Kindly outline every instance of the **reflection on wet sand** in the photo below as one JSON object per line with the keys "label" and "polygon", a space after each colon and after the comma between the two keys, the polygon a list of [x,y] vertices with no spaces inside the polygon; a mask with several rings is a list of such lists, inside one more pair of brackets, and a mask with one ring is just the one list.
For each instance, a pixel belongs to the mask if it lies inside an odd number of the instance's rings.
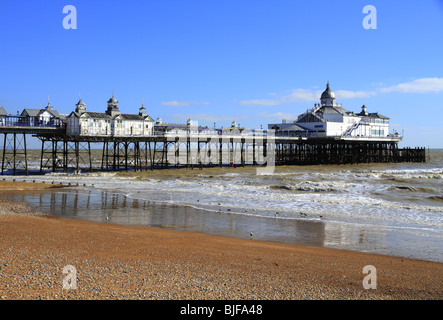
{"label": "reflection on wet sand", "polygon": [[385,248],[386,235],[383,231],[376,236],[367,237],[367,229],[328,223],[324,221],[312,221],[300,219],[291,219],[256,217],[247,216],[230,212],[215,212],[186,207],[131,198],[126,195],[107,191],[70,189],[63,190],[25,193],[16,193],[11,200],[27,202],[42,212],[57,216],[98,222],[173,229],[244,238],[252,238],[256,240],[274,241],[295,244],[300,244],[321,247],[329,247],[374,252],[374,248]]}
{"label": "reflection on wet sand", "polygon": [[254,239],[304,244],[316,246],[323,246],[325,242],[325,226],[323,222],[318,222],[272,218],[249,217],[231,212],[213,212],[187,207],[159,203],[131,198],[125,195],[111,192],[94,190],[63,189],[65,190],[14,194],[12,200],[27,202],[42,212],[62,217],[109,223],[154,227],[191,231],[244,238],[249,238],[252,231]]}

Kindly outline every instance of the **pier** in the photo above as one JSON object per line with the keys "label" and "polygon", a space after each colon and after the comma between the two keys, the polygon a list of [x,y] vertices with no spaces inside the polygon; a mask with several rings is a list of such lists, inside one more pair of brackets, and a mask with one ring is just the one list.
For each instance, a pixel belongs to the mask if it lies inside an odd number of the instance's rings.
{"label": "pier", "polygon": [[[333,138],[274,136],[268,131],[242,131],[214,134],[194,134],[190,132],[172,133],[156,132],[152,135],[143,137],[131,136],[110,137],[106,136],[68,136],[65,129],[62,125],[53,127],[38,127],[0,126],[0,133],[4,135],[2,154],[1,174],[28,174],[28,153],[26,136],[31,135],[41,140],[40,172],[61,172],[138,170],[151,170],[183,167],[194,168],[217,166],[276,165],[308,165],[413,162],[426,162],[426,148],[398,148],[398,142],[394,139],[378,139],[366,140],[348,139],[340,137]],[[93,147],[101,151],[100,165],[93,165],[91,151]]]}
{"label": "pier", "polygon": [[[155,121],[149,116],[142,104],[137,115],[121,113],[117,99],[113,95],[107,102],[106,112],[90,112],[80,97],[75,109],[68,115],[61,115],[49,104],[44,109],[24,109],[19,115],[10,115],[0,106],[0,134],[4,134],[1,160],[1,174],[29,174],[27,136],[32,135],[40,140],[41,145],[39,173],[48,172],[111,171],[130,170],[136,171],[185,167],[194,168],[217,166],[243,166],[250,165],[270,167],[277,165],[312,165],[413,162],[426,162],[426,148],[397,148],[402,138],[398,133],[389,131],[389,118],[376,112],[369,112],[364,104],[360,113],[350,112],[335,102],[335,96],[328,83],[320,98],[320,102],[294,120],[283,119],[281,123],[268,124],[268,130],[240,128],[234,120],[228,128],[211,128],[200,126],[190,119],[184,124],[163,123],[160,117]],[[101,150],[100,162],[93,161],[92,150]]]}

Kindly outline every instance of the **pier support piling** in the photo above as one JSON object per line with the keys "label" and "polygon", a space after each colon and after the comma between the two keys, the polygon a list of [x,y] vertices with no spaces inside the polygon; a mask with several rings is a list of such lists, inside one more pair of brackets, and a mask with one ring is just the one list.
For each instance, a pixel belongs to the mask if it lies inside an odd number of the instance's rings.
{"label": "pier support piling", "polygon": [[12,169],[13,175],[16,175],[17,171],[21,169],[25,171],[26,177],[28,174],[27,150],[26,143],[26,133],[4,133],[4,138],[2,158],[1,172],[2,176],[8,169]]}

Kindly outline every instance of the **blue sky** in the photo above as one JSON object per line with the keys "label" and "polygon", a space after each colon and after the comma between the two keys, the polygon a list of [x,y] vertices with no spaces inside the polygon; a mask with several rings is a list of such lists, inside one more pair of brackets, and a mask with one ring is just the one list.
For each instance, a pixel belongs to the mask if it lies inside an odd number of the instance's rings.
{"label": "blue sky", "polygon": [[[38,108],[46,106],[49,94],[51,105],[61,113],[70,113],[77,103],[79,91],[89,111],[103,112],[113,91],[123,113],[137,113],[142,101],[153,119],[160,117],[166,122],[185,122],[189,117],[204,125],[228,126],[234,119],[243,127],[258,128],[285,118],[292,118],[312,107],[329,80],[339,102],[348,110],[359,112],[362,105],[366,105],[369,112],[378,112],[391,118],[391,128],[404,133],[405,137],[400,146],[443,148],[441,133],[443,108],[443,0],[403,1],[349,1],[237,0],[88,1],[65,0],[39,1],[0,0],[0,103],[11,115],[25,108]],[[77,9],[77,29],[63,29],[63,8],[71,4]],[[361,23],[367,14],[362,12],[365,5],[373,5],[377,10],[377,29],[365,29]]]}

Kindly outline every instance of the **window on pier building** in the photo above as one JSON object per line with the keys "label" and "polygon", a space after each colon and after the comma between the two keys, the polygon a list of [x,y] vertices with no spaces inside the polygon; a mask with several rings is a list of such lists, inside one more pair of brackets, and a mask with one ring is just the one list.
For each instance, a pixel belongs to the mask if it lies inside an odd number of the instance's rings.
{"label": "window on pier building", "polygon": [[384,134],[384,130],[371,130],[371,135],[374,136],[383,136]]}
{"label": "window on pier building", "polygon": [[388,124],[389,122],[389,120],[388,119],[384,119],[374,118],[376,119],[371,119],[370,121],[371,123],[380,124]]}

